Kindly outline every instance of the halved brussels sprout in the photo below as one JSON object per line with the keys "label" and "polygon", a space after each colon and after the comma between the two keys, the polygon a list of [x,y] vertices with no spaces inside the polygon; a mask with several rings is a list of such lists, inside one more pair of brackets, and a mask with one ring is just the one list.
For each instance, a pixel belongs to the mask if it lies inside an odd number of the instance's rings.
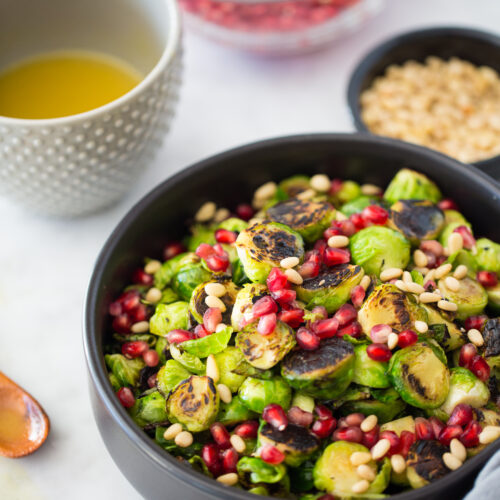
{"label": "halved brussels sprout", "polygon": [[330,203],[321,201],[302,200],[295,198],[276,204],[267,210],[267,217],[272,221],[286,225],[296,231],[303,237],[305,241],[312,243],[322,236],[325,229],[328,228],[335,215],[335,211]]}
{"label": "halved brussels sprout", "polygon": [[399,436],[402,431],[407,431],[415,433],[415,422],[413,416],[409,415],[383,424],[380,429],[381,432],[388,430],[395,432]]}
{"label": "halved brussels sprout", "polygon": [[399,332],[413,328],[415,320],[427,321],[427,316],[426,311],[419,306],[412,295],[404,293],[394,285],[390,284],[383,284],[374,288],[374,289],[362,306],[358,313],[358,319],[365,334],[369,335],[372,327],[378,324],[387,324],[395,330]]}
{"label": "halved brussels sprout", "polygon": [[184,425],[189,432],[200,432],[209,428],[216,418],[219,410],[219,396],[212,379],[206,376],[195,376],[193,375],[177,386],[167,399],[167,413],[171,422],[178,422]]}
{"label": "halved brussels sprout", "polygon": [[364,275],[364,273],[361,267],[348,264],[342,264],[325,269],[313,278],[305,279],[301,285],[296,285],[295,288],[298,299],[306,303],[307,309],[312,309],[316,306],[323,306],[327,309],[328,313],[334,312],[349,300],[351,290],[360,283]]}
{"label": "halved brussels sprout", "polygon": [[269,223],[261,223],[252,225],[240,233],[236,241],[237,252],[246,274],[252,282],[265,283],[267,276],[273,267],[279,267],[280,263],[283,258],[295,256],[302,260],[304,253],[303,240],[300,234],[284,225],[274,222]]}
{"label": "halved brussels sprout", "polygon": [[406,268],[410,260],[410,242],[399,232],[387,227],[379,226],[370,226],[358,232],[350,238],[350,248],[352,259],[354,263],[361,266],[367,274],[380,275],[381,271],[391,268]]}
{"label": "halved brussels sprout", "polygon": [[456,210],[450,209],[446,210],[444,210],[445,222],[446,225],[454,223],[458,223],[458,225],[464,225],[468,227],[471,227],[471,225],[467,220],[461,213]]}
{"label": "halved brussels sprout", "polygon": [[253,411],[261,413],[266,406],[271,403],[276,403],[283,407],[285,411],[289,408],[291,399],[291,390],[288,384],[280,377],[275,377],[269,380],[258,379],[253,377],[247,377],[239,389],[238,394],[243,404]]}
{"label": "halved brussels sprout", "polygon": [[219,382],[225,385],[230,389],[232,393],[236,392],[245,379],[247,375],[238,373],[235,370],[246,372],[245,366],[250,367],[240,349],[234,346],[229,346],[214,356],[219,370],[220,377]]}
{"label": "halved brussels sprout", "polygon": [[400,398],[389,402],[384,402],[374,399],[363,399],[358,401],[350,401],[341,406],[340,411],[342,415],[348,415],[352,413],[361,413],[367,416],[372,415],[376,415],[379,423],[383,423],[391,421],[405,409],[406,405]]}
{"label": "halved brussels sprout", "polygon": [[500,245],[486,238],[481,238],[476,241],[477,252],[475,256],[475,260],[479,269],[491,271],[498,273],[500,272]]}
{"label": "halved brussels sprout", "polygon": [[182,253],[170,259],[163,263],[160,269],[155,273],[154,278],[154,286],[162,290],[171,283],[173,278],[176,273],[180,263],[185,262],[187,255],[192,256],[195,254]]}
{"label": "halved brussels sprout", "polygon": [[399,200],[391,206],[389,223],[390,227],[399,231],[413,244],[417,244],[422,240],[428,240],[437,238],[444,226],[444,215],[441,209],[429,200]]}
{"label": "halved brussels sprout", "polygon": [[484,325],[482,333],[484,341],[483,347],[481,348],[483,356],[491,367],[500,367],[500,318],[495,318],[493,319],[489,319]]}
{"label": "halved brussels sprout", "polygon": [[300,392],[295,392],[292,400],[291,407],[296,406],[304,411],[308,412],[313,413],[315,405],[314,398]]}
{"label": "halved brussels sprout", "polygon": [[306,176],[300,175],[296,175],[282,180],[279,184],[279,188],[283,191],[285,195],[291,198],[296,196],[302,192],[310,189],[310,178]]}
{"label": "halved brussels sprout", "polygon": [[430,409],[437,408],[445,402],[449,392],[450,376],[448,369],[439,359],[430,347],[418,343],[408,347],[404,348],[394,353],[389,364],[389,378],[393,386],[398,392],[403,400],[412,405],[424,409]]}
{"label": "halved brussels sprout", "polygon": [[500,414],[496,411],[486,408],[475,408],[473,411],[477,420],[482,426],[482,427],[487,426],[500,426]]}
{"label": "halved brussels sprout", "polygon": [[190,354],[199,358],[205,358],[212,354],[216,354],[222,352],[227,346],[231,338],[232,332],[232,327],[227,327],[204,337],[183,342],[181,345],[182,350]]}
{"label": "halved brussels sprout", "polygon": [[206,369],[205,364],[200,358],[187,352],[183,351],[175,344],[171,344],[169,347],[169,351],[173,359],[177,361],[188,370],[193,373],[200,375],[205,374]]}
{"label": "halved brussels sprout", "polygon": [[269,293],[266,285],[258,283],[251,283],[249,284],[245,284],[238,292],[233,307],[232,306],[231,323],[234,331],[240,331],[240,326],[241,322],[244,318],[246,313],[250,314],[254,303],[261,298],[265,296]]}
{"label": "halved brussels sprout", "polygon": [[439,280],[438,287],[444,298],[455,303],[458,307],[456,315],[457,319],[463,320],[472,315],[479,315],[484,309],[488,302],[488,297],[486,292],[482,286],[477,281],[467,277],[459,280],[460,287],[458,291],[452,291],[446,286],[445,279]]}
{"label": "halved brussels sprout", "polygon": [[318,438],[307,429],[305,427],[296,425],[289,423],[284,431],[280,431],[266,422],[259,430],[258,442],[260,446],[271,445],[275,447],[285,455],[284,463],[293,467],[297,467],[310,457],[319,448],[320,442]]}
{"label": "halved brussels sprout", "polygon": [[419,488],[445,476],[449,471],[442,459],[443,454],[450,450],[438,441],[430,440],[418,440],[410,448],[407,458],[407,477],[412,488]]}
{"label": "halved brussels sprout", "polygon": [[231,217],[218,224],[217,228],[225,229],[231,231],[237,232],[241,232],[248,227],[248,222],[236,217]]}
{"label": "halved brussels sprout", "polygon": [[169,359],[165,365],[161,367],[157,374],[157,380],[156,384],[158,389],[163,396],[167,397],[171,390],[175,389],[178,384],[192,375],[184,366],[174,359]]}
{"label": "halved brussels sprout", "polygon": [[441,313],[431,306],[427,304],[422,304],[421,307],[423,307],[427,313],[428,318],[427,322],[429,326],[429,334],[443,346],[446,351],[450,351],[460,348],[466,341],[466,336],[456,324],[446,319]]}
{"label": "halved brussels sprout", "polygon": [[442,196],[440,191],[436,184],[425,175],[416,171],[405,168],[399,171],[390,182],[384,194],[384,199],[392,203],[402,200],[428,200],[435,203],[441,200]]}
{"label": "halved brussels sprout", "polygon": [[308,395],[324,399],[332,399],[342,394],[352,381],[355,358],[352,344],[337,337],[322,340],[318,349],[312,351],[300,350],[293,352],[282,361],[281,374],[290,385]]}
{"label": "halved brussels sprout", "polygon": [[157,304],[154,315],[150,319],[150,330],[153,334],[165,337],[172,329],[187,329],[189,322],[189,303],[182,301],[178,301],[170,304]]}
{"label": "halved brussels sprout", "polygon": [[219,412],[216,421],[228,426],[235,425],[246,420],[249,420],[257,417],[258,415],[247,407],[236,394],[229,403],[221,402]]}
{"label": "halved brussels sprout", "polygon": [[340,211],[345,215],[349,217],[353,214],[362,212],[364,208],[373,204],[379,200],[373,197],[367,196],[360,196],[344,204],[340,207]]}
{"label": "halved brussels sprout", "polygon": [[487,294],[488,298],[488,308],[495,314],[500,314],[500,284],[498,284],[494,287],[491,287],[486,289]]}
{"label": "halved brussels sprout", "polygon": [[105,361],[108,368],[113,374],[121,386],[134,386],[138,383],[141,371],[145,365],[144,361],[140,358],[129,359],[120,354],[105,354]]}
{"label": "halved brussels sprout", "polygon": [[355,383],[365,386],[377,388],[386,388],[390,386],[390,383],[386,373],[388,365],[388,363],[376,361],[370,358],[366,353],[367,345],[365,344],[361,344],[354,347],[355,357],[353,381]]}
{"label": "halved brussels sprout", "polygon": [[287,470],[286,466],[282,464],[274,465],[265,462],[261,459],[257,457],[243,457],[238,461],[237,468],[238,474],[245,484],[249,482],[256,484],[261,483],[273,484],[280,481],[285,477]]}
{"label": "halved brussels sprout", "polygon": [[356,199],[362,195],[361,189],[360,185],[356,182],[348,180],[344,180],[339,190],[331,197],[336,206],[340,206],[353,200]]}
{"label": "halved brussels sprout", "polygon": [[189,301],[194,290],[199,284],[207,282],[211,279],[212,275],[208,270],[204,268],[200,258],[194,254],[190,253],[178,262],[176,271],[172,279],[172,288],[184,301]]}
{"label": "halved brussels sprout", "polygon": [[134,404],[130,409],[129,412],[134,421],[140,426],[144,428],[147,424],[165,422],[168,418],[166,410],[166,402],[164,397],[157,391],[137,399]]}
{"label": "halved brussels sprout", "polygon": [[250,364],[255,367],[263,370],[271,368],[281,361],[286,355],[296,344],[294,332],[286,323],[278,320],[274,331],[268,335],[261,335],[257,330],[257,321],[248,325],[241,331],[237,334],[235,343]]}

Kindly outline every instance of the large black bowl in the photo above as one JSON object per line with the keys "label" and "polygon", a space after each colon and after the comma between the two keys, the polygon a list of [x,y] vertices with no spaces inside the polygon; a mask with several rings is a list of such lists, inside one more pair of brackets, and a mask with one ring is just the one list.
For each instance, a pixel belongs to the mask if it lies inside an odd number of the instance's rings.
{"label": "large black bowl", "polygon": [[[411,59],[422,62],[429,56],[436,56],[446,60],[452,57],[458,57],[476,64],[490,66],[500,73],[500,37],[490,33],[472,29],[457,27],[440,27],[407,32],[389,39],[376,47],[363,57],[356,67],[352,74],[348,85],[347,94],[348,103],[356,129],[363,132],[370,132],[361,117],[360,103],[359,99],[362,92],[370,87],[375,78],[384,74],[387,67],[393,64],[400,65]],[[500,181],[500,156],[495,156],[491,158],[474,163],[474,165],[495,179]]]}
{"label": "large black bowl", "polygon": [[[322,134],[280,138],[244,146],[210,158],[182,171],[160,185],[140,201],[124,218],[108,239],[97,261],[89,286],[85,314],[84,341],[90,379],[90,393],[95,417],[102,437],[112,457],[125,476],[144,497],[152,499],[236,499],[255,500],[255,496],[238,489],[226,487],[186,467],[154,443],[132,420],[120,404],[109,383],[103,356],[103,343],[109,331],[107,315],[108,305],[128,282],[131,270],[142,262],[144,256],[160,256],[165,241],[185,234],[185,222],[205,200],[213,200],[218,204],[233,207],[239,202],[250,199],[253,192],[259,185],[271,179],[278,180],[297,173],[310,174],[323,172],[331,176],[378,184],[384,186],[403,165],[416,169],[432,177],[446,194],[456,200],[478,234],[500,241],[500,227],[496,222],[500,217],[500,191],[485,174],[432,151],[394,140],[361,134],[353,135]],[[399,500],[446,498],[460,498],[467,491],[480,468],[500,445],[499,441],[468,461],[459,470],[424,488],[395,496]]]}

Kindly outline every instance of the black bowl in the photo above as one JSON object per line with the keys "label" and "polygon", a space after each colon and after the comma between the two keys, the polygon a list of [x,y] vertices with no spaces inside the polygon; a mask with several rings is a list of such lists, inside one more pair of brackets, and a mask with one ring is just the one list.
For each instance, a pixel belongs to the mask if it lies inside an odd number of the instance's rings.
{"label": "black bowl", "polygon": [[[478,65],[487,65],[500,72],[500,37],[486,32],[471,29],[456,27],[447,27],[417,30],[405,33],[392,38],[379,45],[365,56],[358,64],[353,72],[348,85],[347,94],[348,103],[356,129],[362,132],[369,132],[361,117],[359,98],[362,92],[370,87],[375,78],[384,74],[387,67],[393,64],[400,65],[411,59],[422,62],[429,56],[436,56],[446,60],[452,57],[458,57]],[[495,179],[500,181],[500,155],[473,164]]]}
{"label": "black bowl", "polygon": [[[125,476],[144,497],[152,499],[229,499],[256,500],[254,496],[242,490],[226,487],[186,467],[153,442],[132,420],[117,399],[109,382],[103,356],[103,343],[109,330],[108,305],[128,282],[131,270],[142,264],[144,255],[160,257],[162,248],[167,240],[186,234],[185,222],[204,201],[211,200],[230,208],[244,200],[249,200],[256,187],[271,179],[278,180],[294,174],[311,174],[323,172],[331,176],[378,184],[384,186],[403,165],[416,169],[432,177],[444,191],[445,195],[454,198],[474,227],[476,233],[500,241],[500,226],[494,222],[500,218],[500,191],[484,173],[430,150],[395,140],[367,135],[320,134],[280,138],[240,147],[202,161],[182,171],[160,185],[141,200],[124,218],[110,236],[99,256],[90,283],[85,310],[84,341],[90,379],[90,393],[94,413],[101,435],[112,457]],[[459,498],[465,494],[480,468],[500,445],[498,441],[441,480],[423,488],[394,496],[399,500]]]}

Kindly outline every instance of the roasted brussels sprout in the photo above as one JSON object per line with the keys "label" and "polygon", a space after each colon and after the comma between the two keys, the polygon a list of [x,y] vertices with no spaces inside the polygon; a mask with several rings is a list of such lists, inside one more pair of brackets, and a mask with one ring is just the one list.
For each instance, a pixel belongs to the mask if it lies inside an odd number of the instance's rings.
{"label": "roasted brussels sprout", "polygon": [[234,346],[229,346],[214,356],[220,373],[220,382],[228,387],[233,393],[236,392],[245,379],[247,370],[245,366],[250,367],[240,349]]}
{"label": "roasted brussels sprout", "polygon": [[444,279],[439,280],[438,287],[444,298],[458,305],[456,316],[458,320],[463,320],[472,315],[479,315],[484,309],[488,302],[488,297],[486,292],[482,286],[477,281],[467,277],[463,279],[459,280],[460,287],[458,291],[453,291],[448,288]]}
{"label": "roasted brussels sprout", "polygon": [[384,194],[384,198],[392,204],[400,200],[428,200],[435,203],[441,200],[442,196],[440,191],[436,184],[425,175],[410,169],[404,168],[399,171],[391,181]]}
{"label": "roasted brussels sprout", "polygon": [[209,428],[211,424],[215,421],[219,408],[219,397],[212,379],[206,376],[195,376],[193,375],[177,386],[167,399],[167,411],[170,422],[178,422],[184,425],[188,431],[195,432],[200,432]]}
{"label": "roasted brussels sprout", "polygon": [[295,198],[276,204],[267,210],[267,217],[272,221],[286,225],[296,231],[308,242],[314,242],[320,237],[325,229],[328,228],[335,215],[335,211],[329,202],[318,201],[302,200]]}
{"label": "roasted brussels sprout", "polygon": [[166,404],[165,398],[157,391],[137,399],[130,410],[130,414],[135,422],[142,427],[152,423],[158,423],[167,421]]}
{"label": "roasted brussels sprout", "polygon": [[216,420],[221,423],[229,426],[237,424],[243,421],[255,418],[258,416],[256,412],[251,411],[241,400],[238,395],[235,395],[229,403],[221,402],[219,412]]}
{"label": "roasted brussels sprout", "polygon": [[295,392],[292,400],[291,407],[296,406],[304,411],[308,412],[313,413],[315,405],[314,398],[300,392]]}
{"label": "roasted brussels sprout", "polygon": [[303,240],[299,233],[282,224],[272,222],[270,223],[261,223],[252,225],[240,233],[236,241],[237,252],[246,274],[252,282],[265,283],[267,276],[273,267],[278,267],[283,258],[294,256],[302,260],[304,253]]}
{"label": "roasted brussels sprout", "polygon": [[427,322],[429,326],[429,335],[440,343],[446,351],[450,351],[460,348],[466,341],[466,335],[462,333],[459,327],[454,323],[445,318],[441,313],[431,306],[422,303],[421,307],[423,307],[427,313]]}
{"label": "roasted brussels sprout", "polygon": [[395,285],[389,284],[383,284],[374,288],[372,292],[361,308],[358,313],[358,319],[365,334],[369,335],[372,327],[378,324],[387,324],[397,331],[400,332],[413,327],[415,321],[420,320],[424,321],[428,318],[425,310],[420,307],[412,296],[401,291]]}
{"label": "roasted brussels sprout", "polygon": [[283,360],[281,371],[282,375],[291,386],[310,396],[326,399],[332,399],[342,394],[352,381],[353,376],[355,359],[353,345],[337,337],[322,340],[319,348],[312,351],[300,350],[293,352]]}
{"label": "roasted brussels sprout", "polygon": [[241,232],[248,227],[248,222],[236,217],[231,217],[218,224],[217,228],[225,229],[231,231],[237,232]]}
{"label": "roasted brussels sprout", "polygon": [[361,413],[367,416],[372,415],[376,415],[379,423],[383,423],[391,421],[405,409],[406,405],[400,398],[389,402],[384,402],[374,399],[364,399],[357,401],[350,401],[341,406],[340,411],[342,415],[348,415],[352,413]]}
{"label": "roasted brussels sprout", "polygon": [[497,411],[491,410],[487,408],[475,408],[473,411],[477,420],[483,427],[488,425],[495,426],[500,426],[500,415]]}
{"label": "roasted brussels sprout", "polygon": [[151,333],[161,336],[166,336],[172,329],[187,329],[189,322],[189,303],[182,301],[178,301],[170,304],[159,304],[156,306],[155,313],[150,320],[150,329]]}
{"label": "roasted brussels sprout", "polygon": [[243,481],[248,483],[249,482],[256,484],[261,483],[265,483],[272,484],[277,483],[285,477],[287,470],[286,466],[282,464],[274,465],[265,462],[257,457],[243,457],[238,461],[237,468],[238,474]]}
{"label": "roasted brussels sprout", "polygon": [[171,390],[175,389],[178,384],[192,375],[184,366],[174,359],[169,359],[165,365],[161,367],[157,374],[157,380],[156,384],[158,389],[163,396],[167,397]]}
{"label": "roasted brussels sprout", "polygon": [[361,267],[348,264],[343,264],[328,268],[321,272],[314,278],[305,279],[301,285],[296,285],[295,288],[298,299],[306,303],[306,308],[311,309],[317,306],[323,306],[327,309],[328,313],[332,313],[349,300],[352,288],[359,284],[363,277],[364,273]]}
{"label": "roasted brussels sprout", "polygon": [[269,293],[266,285],[258,283],[252,283],[246,284],[238,291],[232,310],[231,319],[231,324],[235,332],[236,331],[240,331],[240,325],[245,316],[245,313],[251,314],[252,307],[255,302]]}
{"label": "roasted brussels sprout", "polygon": [[438,441],[430,440],[418,440],[410,448],[407,458],[407,477],[412,488],[419,488],[445,476],[449,471],[442,459],[443,454],[449,451],[448,448],[443,445]]}
{"label": "roasted brussels sprout", "polygon": [[285,464],[295,467],[299,466],[313,454],[319,448],[320,440],[305,427],[296,425],[289,423],[284,431],[280,431],[266,422],[260,429],[258,438],[259,446],[271,445],[274,446],[285,455]]}
{"label": "roasted brussels sprout", "polygon": [[424,409],[430,409],[437,408],[445,402],[449,391],[450,375],[448,369],[439,359],[430,347],[418,343],[408,347],[404,348],[394,353],[389,364],[389,378],[393,386],[398,392],[403,400],[412,405]]}
{"label": "roasted brussels sprout", "polygon": [[163,263],[160,269],[155,273],[154,278],[154,286],[162,290],[171,283],[173,278],[176,273],[180,263],[184,262],[188,255],[193,255],[195,254],[182,253],[170,259]]}
{"label": "roasted brussels sprout", "polygon": [[105,354],[105,361],[108,368],[113,374],[120,385],[121,386],[135,386],[138,382],[141,370],[144,368],[145,364],[142,358],[128,359],[124,356],[120,354]]}
{"label": "roasted brussels sprout", "polygon": [[187,238],[185,242],[187,249],[191,252],[195,252],[198,247],[201,243],[208,243],[206,244],[214,245],[216,242],[214,234],[215,229],[215,225],[211,224],[194,224],[190,229],[191,235]]}
{"label": "roasted brussels sprout", "polygon": [[232,330],[231,326],[207,336],[183,342],[181,346],[182,350],[190,354],[199,358],[205,358],[212,354],[216,354],[222,352],[227,347],[231,338]]}
{"label": "roasted brussels sprout", "polygon": [[278,188],[283,192],[284,196],[290,198],[295,197],[302,192],[310,189],[310,178],[306,176],[302,175],[296,175],[285,179],[280,182]]}
{"label": "roasted brussels sprout", "polygon": [[364,208],[373,204],[379,199],[368,196],[360,196],[344,204],[340,207],[340,211],[345,215],[349,217],[353,214],[362,212]]}
{"label": "roasted brussels sprout", "polygon": [[389,223],[390,227],[399,231],[413,244],[417,244],[422,240],[435,239],[440,233],[444,226],[444,215],[437,205],[428,200],[399,200],[391,206]]}
{"label": "roasted brussels sprout", "polygon": [[488,298],[488,307],[492,313],[496,314],[500,314],[500,284],[498,284],[494,287],[491,287],[486,289],[487,294]]}
{"label": "roasted brussels sprout", "polygon": [[500,318],[495,318],[493,319],[489,319],[484,325],[482,333],[484,341],[484,344],[482,348],[482,354],[490,366],[500,368]]}
{"label": "roasted brussels sprout", "polygon": [[206,368],[204,362],[198,357],[187,352],[183,351],[175,344],[170,344],[169,351],[173,359],[177,361],[188,370],[193,373],[200,375],[205,374]]}
{"label": "roasted brussels sprout", "polygon": [[383,424],[380,429],[381,432],[388,430],[395,432],[399,436],[402,431],[407,431],[415,433],[415,422],[413,416],[409,415],[411,416],[406,416]]}
{"label": "roasted brussels sprout", "polygon": [[376,361],[369,357],[366,352],[367,344],[361,344],[354,347],[355,357],[353,381],[355,383],[365,386],[377,388],[386,388],[390,386],[389,380],[386,374],[388,363]]}
{"label": "roasted brussels sprout", "polygon": [[261,335],[257,330],[257,321],[248,325],[236,335],[236,345],[241,351],[248,362],[253,366],[260,369],[267,369],[271,368],[281,361],[286,355],[296,344],[294,332],[286,323],[278,320],[274,331],[268,335]]}
{"label": "roasted brussels sprout", "polygon": [[477,254],[474,256],[477,265],[480,270],[486,270],[500,273],[500,245],[486,238],[481,238],[476,241]]}
{"label": "roasted brussels sprout", "polygon": [[247,377],[239,389],[238,394],[243,404],[253,411],[261,413],[266,406],[271,403],[277,403],[286,410],[289,408],[291,399],[291,390],[288,384],[280,377],[275,377],[269,380],[258,379],[253,377]]}
{"label": "roasted brussels sprout", "polygon": [[209,281],[212,275],[209,271],[204,268],[202,263],[199,258],[195,254],[189,253],[179,261],[176,271],[172,279],[172,288],[184,301],[189,301],[194,290],[199,284]]}
{"label": "roasted brussels sprout", "polygon": [[381,271],[391,268],[405,268],[410,260],[410,242],[399,232],[389,228],[380,226],[372,226],[361,230],[350,238],[350,250],[354,263],[361,266],[367,274],[371,274],[379,276]]}
{"label": "roasted brussels sprout", "polygon": [[347,180],[342,183],[340,188],[333,196],[333,200],[338,207],[353,200],[358,198],[362,194],[360,185],[356,182]]}

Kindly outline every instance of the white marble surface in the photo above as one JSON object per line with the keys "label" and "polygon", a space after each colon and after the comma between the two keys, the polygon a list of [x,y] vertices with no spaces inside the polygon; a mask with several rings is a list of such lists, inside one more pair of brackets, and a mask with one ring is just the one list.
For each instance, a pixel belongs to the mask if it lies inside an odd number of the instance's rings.
{"label": "white marble surface", "polygon": [[160,181],[192,162],[227,148],[262,138],[293,133],[321,131],[351,131],[352,127],[344,99],[346,82],[351,69],[361,55],[377,42],[394,33],[415,27],[449,24],[468,25],[499,32],[500,3],[495,0],[390,0],[385,12],[361,32],[324,51],[302,57],[282,59],[265,59],[231,51],[188,34],[185,39],[185,81],[181,95],[181,101],[171,134],[156,161],[124,201],[109,211],[85,219],[66,221],[43,219],[22,211],[4,200],[0,200],[0,369],[38,397],[51,417],[52,431],[46,444],[33,456],[15,461],[0,458],[0,497],[5,500],[96,499],[135,499],[139,497],[113,463],[100,438],[90,410],[81,336],[81,320],[84,295],[94,259],[111,230],[133,203]]}

